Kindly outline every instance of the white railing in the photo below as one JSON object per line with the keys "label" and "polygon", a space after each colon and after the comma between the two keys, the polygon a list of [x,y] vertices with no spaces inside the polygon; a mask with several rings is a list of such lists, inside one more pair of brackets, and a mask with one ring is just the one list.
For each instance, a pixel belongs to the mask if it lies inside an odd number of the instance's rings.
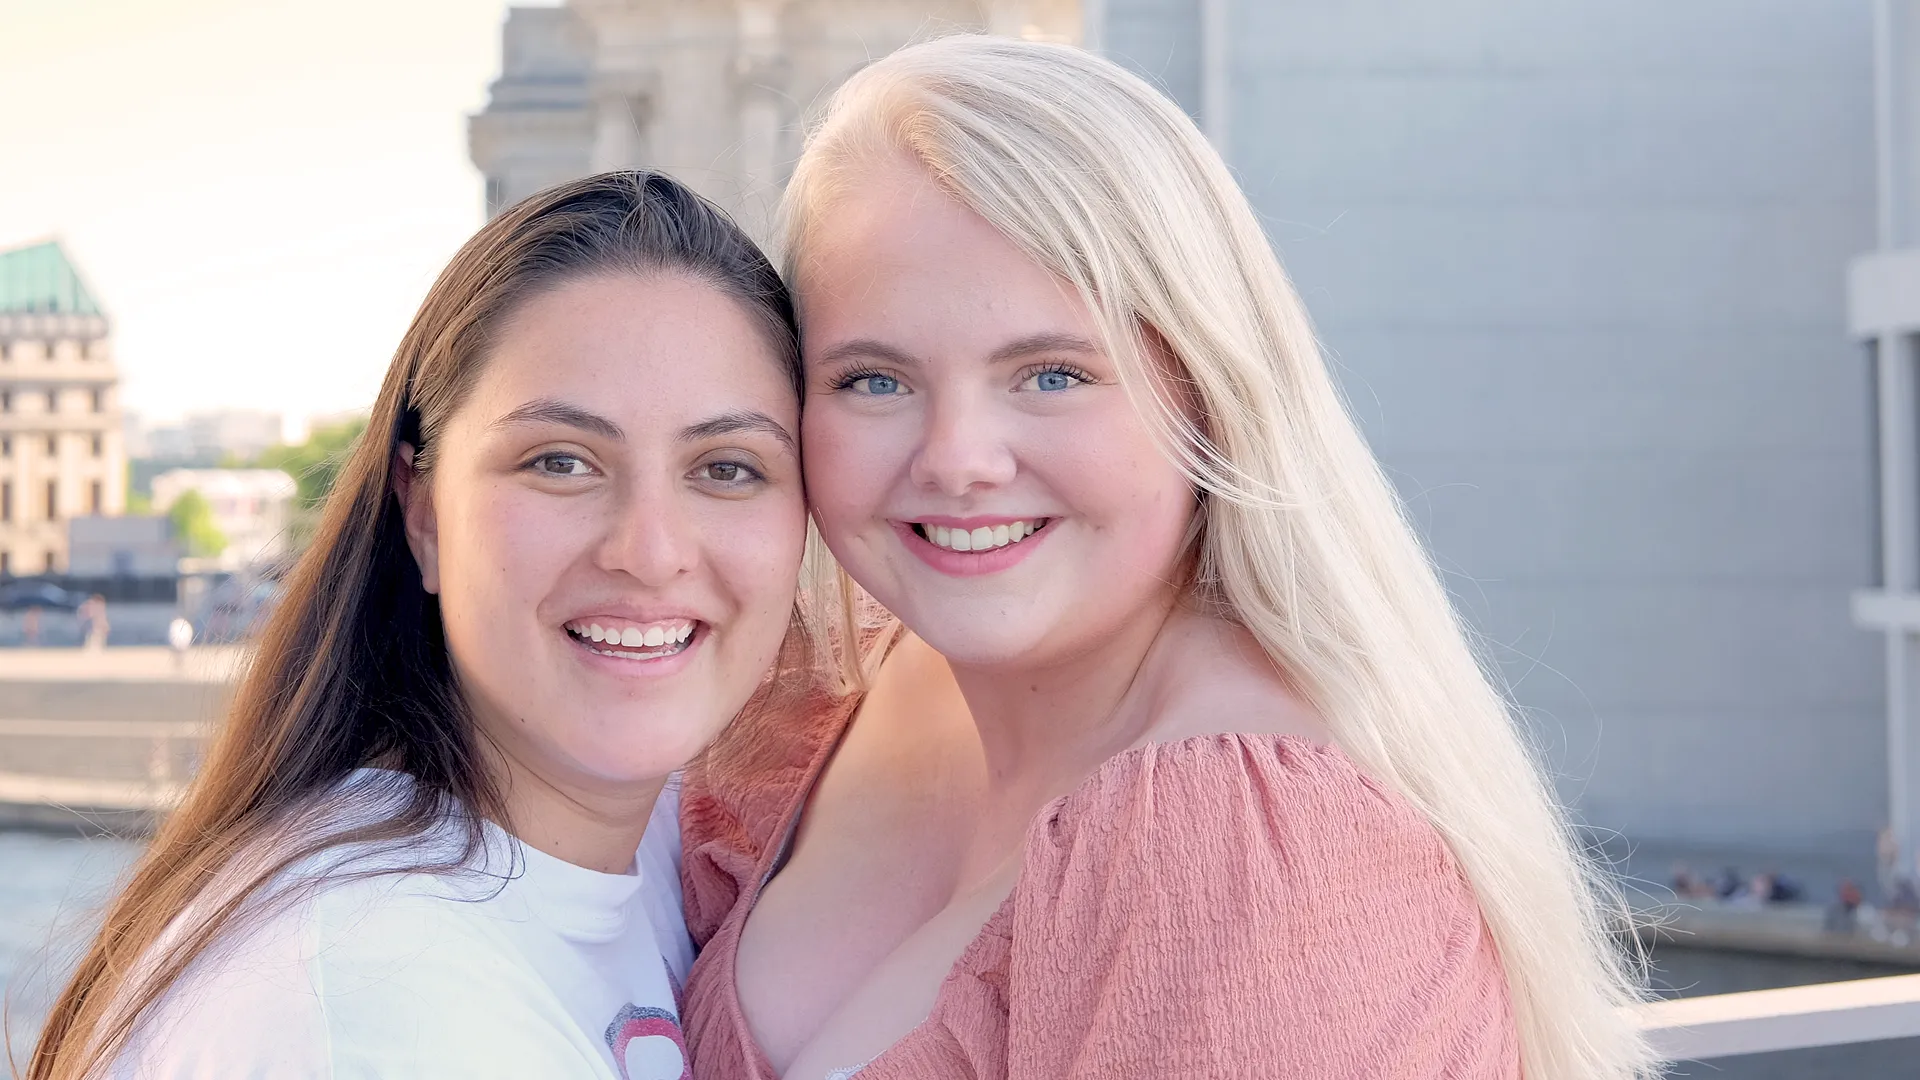
{"label": "white railing", "polygon": [[1920,975],[1899,976],[1673,1000],[1641,1006],[1634,1010],[1640,1025],[1662,1057],[1671,1062],[1920,1036]]}

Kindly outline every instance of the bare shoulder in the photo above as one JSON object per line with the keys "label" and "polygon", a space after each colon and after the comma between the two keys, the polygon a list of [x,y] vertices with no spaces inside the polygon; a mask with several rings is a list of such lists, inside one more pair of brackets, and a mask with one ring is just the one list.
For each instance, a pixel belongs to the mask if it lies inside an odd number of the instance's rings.
{"label": "bare shoulder", "polygon": [[1192,614],[1176,615],[1166,651],[1157,659],[1152,701],[1156,715],[1143,741],[1164,744],[1212,734],[1284,735],[1322,744],[1331,742],[1331,732],[1321,715],[1295,688],[1245,629],[1217,618]]}

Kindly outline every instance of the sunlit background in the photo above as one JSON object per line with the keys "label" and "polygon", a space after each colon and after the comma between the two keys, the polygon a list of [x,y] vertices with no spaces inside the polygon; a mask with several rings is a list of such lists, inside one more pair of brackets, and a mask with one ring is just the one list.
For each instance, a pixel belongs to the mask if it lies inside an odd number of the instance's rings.
{"label": "sunlit background", "polygon": [[[866,60],[925,34],[958,28],[1081,42],[1149,77],[1193,116],[1239,176],[1310,309],[1341,384],[1589,839],[1632,877],[1637,903],[1693,936],[1659,947],[1656,982],[1688,994],[1920,970],[1920,428],[1913,366],[1920,299],[1920,0],[568,0],[545,5],[468,0],[0,0],[0,822],[0,971],[26,1036],[95,896],[184,783],[288,558],[297,553],[404,326],[441,264],[488,215],[543,186],[601,168],[647,166],[671,170],[762,233],[814,105]],[[1888,1040],[1720,1060],[1725,1077],[1902,1075],[1920,1042]]]}

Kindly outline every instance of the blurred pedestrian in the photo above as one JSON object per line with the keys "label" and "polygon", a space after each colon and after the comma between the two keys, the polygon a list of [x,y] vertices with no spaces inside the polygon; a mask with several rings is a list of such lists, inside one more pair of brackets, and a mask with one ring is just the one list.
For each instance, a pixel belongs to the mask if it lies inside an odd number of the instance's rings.
{"label": "blurred pedestrian", "polygon": [[41,624],[41,609],[37,606],[33,606],[26,609],[22,622],[22,633],[23,645],[30,647],[38,646],[40,642]]}
{"label": "blurred pedestrian", "polygon": [[1823,926],[1829,933],[1851,933],[1857,928],[1858,914],[1864,899],[1862,889],[1851,879],[1842,879],[1839,884],[1835,903],[1828,907]]}
{"label": "blurred pedestrian", "polygon": [[194,638],[194,630],[190,621],[183,617],[176,616],[169,624],[167,632],[168,643],[173,653],[176,672],[184,671],[186,654]]}
{"label": "blurred pedestrian", "polygon": [[103,649],[107,640],[109,629],[105,599],[103,595],[96,593],[81,605],[81,616],[85,647],[94,652]]}

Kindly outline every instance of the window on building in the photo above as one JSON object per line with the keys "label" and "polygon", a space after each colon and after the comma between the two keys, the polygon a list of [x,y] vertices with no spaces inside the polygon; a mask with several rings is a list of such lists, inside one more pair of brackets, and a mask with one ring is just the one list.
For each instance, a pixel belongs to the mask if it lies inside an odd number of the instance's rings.
{"label": "window on building", "polygon": [[56,457],[58,454],[58,436],[50,434],[46,438],[46,449],[48,457]]}
{"label": "window on building", "polygon": [[54,552],[49,551],[45,554],[44,565],[44,572],[50,575],[56,572],[56,557]]}
{"label": "window on building", "polygon": [[47,412],[51,414],[59,412],[59,394],[57,390],[49,390],[46,395],[47,401]]}
{"label": "window on building", "polygon": [[58,484],[57,480],[46,481],[45,496],[46,521],[59,521]]}
{"label": "window on building", "polygon": [[11,522],[13,518],[13,484],[9,481],[0,481],[0,522]]}
{"label": "window on building", "polygon": [[103,513],[103,501],[104,489],[101,481],[95,480],[90,484],[89,510],[90,514],[97,516]]}
{"label": "window on building", "polygon": [[12,395],[10,391],[0,391],[0,412],[12,412]]}
{"label": "window on building", "polygon": [[97,413],[105,412],[105,390],[96,388],[92,391],[91,400],[92,412]]}
{"label": "window on building", "polygon": [[58,342],[54,340],[50,340],[46,342],[46,357],[49,362],[57,359]]}
{"label": "window on building", "polygon": [[92,457],[98,458],[102,456],[104,443],[103,436],[99,434],[92,435],[91,446]]}
{"label": "window on building", "polygon": [[10,457],[12,454],[12,443],[10,437],[0,437],[0,457]]}
{"label": "window on building", "polygon": [[0,577],[10,576],[11,572],[11,565],[10,552],[0,551]]}

